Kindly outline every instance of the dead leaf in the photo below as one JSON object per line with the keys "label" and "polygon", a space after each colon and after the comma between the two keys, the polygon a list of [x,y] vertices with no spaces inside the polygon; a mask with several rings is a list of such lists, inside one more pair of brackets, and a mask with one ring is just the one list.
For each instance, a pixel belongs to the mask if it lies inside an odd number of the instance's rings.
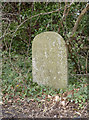
{"label": "dead leaf", "polygon": [[58,102],[59,100],[60,102],[60,99],[58,95],[56,97],[55,95],[54,101]]}

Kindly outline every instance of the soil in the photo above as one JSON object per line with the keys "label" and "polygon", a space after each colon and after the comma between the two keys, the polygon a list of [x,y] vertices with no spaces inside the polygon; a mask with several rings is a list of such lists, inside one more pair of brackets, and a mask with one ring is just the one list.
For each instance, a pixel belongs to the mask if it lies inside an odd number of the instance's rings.
{"label": "soil", "polygon": [[89,117],[88,115],[88,111],[87,104],[89,103],[85,103],[85,107],[83,109],[79,109],[78,105],[73,102],[69,102],[67,101],[63,103],[63,101],[54,101],[53,99],[47,100],[43,100],[37,101],[32,99],[28,100],[27,98],[23,100],[19,100],[19,102],[16,101],[18,100],[14,100],[13,103],[10,99],[8,102],[8,104],[3,103],[2,106],[2,110],[3,118],[13,118],[11,117],[18,118],[87,118]]}

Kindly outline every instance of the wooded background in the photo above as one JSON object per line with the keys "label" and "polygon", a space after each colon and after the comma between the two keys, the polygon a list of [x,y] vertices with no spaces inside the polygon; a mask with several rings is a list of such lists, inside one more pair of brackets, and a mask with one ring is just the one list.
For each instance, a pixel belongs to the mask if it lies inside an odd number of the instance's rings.
{"label": "wooded background", "polygon": [[[4,3],[3,1],[2,6],[2,34],[0,38],[2,41],[2,46],[1,44],[2,50],[3,63],[2,72],[2,76],[3,82],[2,84],[3,88],[2,90],[4,94],[5,94],[11,90],[13,92],[18,91],[23,93],[23,97],[24,96],[28,95],[29,87],[32,82],[32,42],[35,36],[39,34],[40,33],[47,31],[54,31],[60,34],[64,39],[68,48],[68,68],[69,84],[75,85],[74,84],[80,85],[79,84],[81,83],[82,85],[88,76],[89,72],[89,3],[80,2],[82,3],[77,2],[73,3],[55,2],[51,3],[47,2],[32,2],[24,3],[26,2],[18,3]],[[34,90],[29,92],[30,95],[37,94]],[[17,90],[17,86],[20,86],[18,90]]]}

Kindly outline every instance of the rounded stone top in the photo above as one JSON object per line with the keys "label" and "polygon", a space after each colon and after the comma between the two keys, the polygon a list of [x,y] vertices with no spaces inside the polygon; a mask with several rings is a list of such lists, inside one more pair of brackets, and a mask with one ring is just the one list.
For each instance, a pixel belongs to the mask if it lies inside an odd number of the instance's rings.
{"label": "rounded stone top", "polygon": [[63,38],[61,35],[54,31],[46,31],[48,32],[43,32],[35,36],[37,37],[44,34],[45,35],[46,34],[50,34],[57,35]]}
{"label": "rounded stone top", "polygon": [[[53,39],[55,38],[58,39],[59,42],[61,40],[64,45],[65,43],[65,42],[62,36],[56,32],[52,31],[46,31],[48,32],[43,32],[35,36],[34,40],[33,38],[33,43],[36,39],[36,41],[39,40],[40,37],[40,39],[45,37],[46,39],[46,34],[48,39],[50,38],[54,38]],[[60,40],[59,41],[59,39],[60,39]]]}

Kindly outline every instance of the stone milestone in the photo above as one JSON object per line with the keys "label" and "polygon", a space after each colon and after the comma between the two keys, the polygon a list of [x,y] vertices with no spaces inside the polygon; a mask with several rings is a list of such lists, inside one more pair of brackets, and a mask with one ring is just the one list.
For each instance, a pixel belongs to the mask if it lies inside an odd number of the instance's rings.
{"label": "stone milestone", "polygon": [[68,77],[67,70],[68,66],[67,68],[67,50],[64,39],[63,40],[62,36],[55,32],[51,32],[51,31],[49,32],[44,32],[40,34],[37,35],[34,39],[32,45],[32,70],[33,78],[33,82],[37,82],[39,85],[43,85],[51,87],[55,89],[57,89],[66,88],[67,86]]}

